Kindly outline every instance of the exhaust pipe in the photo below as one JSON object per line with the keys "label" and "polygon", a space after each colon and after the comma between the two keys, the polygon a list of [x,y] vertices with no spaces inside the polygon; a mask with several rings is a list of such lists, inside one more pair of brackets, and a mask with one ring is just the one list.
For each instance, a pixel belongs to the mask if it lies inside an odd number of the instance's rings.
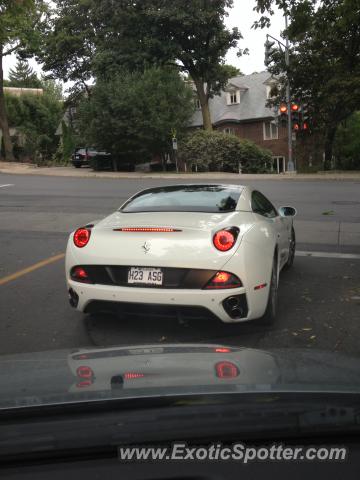
{"label": "exhaust pipe", "polygon": [[228,315],[232,318],[241,318],[246,317],[247,313],[247,307],[246,298],[244,298],[244,295],[239,295],[235,296],[231,296],[224,300],[223,304],[224,308]]}

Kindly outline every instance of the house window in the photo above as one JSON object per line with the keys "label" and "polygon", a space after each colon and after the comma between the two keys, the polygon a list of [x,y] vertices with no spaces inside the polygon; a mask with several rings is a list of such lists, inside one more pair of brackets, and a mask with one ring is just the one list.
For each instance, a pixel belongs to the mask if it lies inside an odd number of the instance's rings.
{"label": "house window", "polygon": [[273,82],[271,84],[266,86],[266,98],[268,99],[272,99],[275,97],[276,97],[278,91],[278,87],[277,83]]}
{"label": "house window", "polygon": [[278,138],[278,127],[276,123],[272,122],[264,122],[263,124],[263,128],[264,140],[277,140]]}
{"label": "house window", "polygon": [[235,105],[240,103],[240,90],[232,90],[234,91],[227,92],[227,105]]}
{"label": "house window", "polygon": [[226,134],[231,135],[235,135],[235,130],[233,128],[227,127],[222,131]]}
{"label": "house window", "polygon": [[285,173],[286,169],[286,161],[284,156],[273,156],[273,159],[271,171],[279,174],[281,173]]}
{"label": "house window", "polygon": [[200,110],[201,108],[201,104],[199,99],[197,97],[195,100],[195,106],[197,110]]}

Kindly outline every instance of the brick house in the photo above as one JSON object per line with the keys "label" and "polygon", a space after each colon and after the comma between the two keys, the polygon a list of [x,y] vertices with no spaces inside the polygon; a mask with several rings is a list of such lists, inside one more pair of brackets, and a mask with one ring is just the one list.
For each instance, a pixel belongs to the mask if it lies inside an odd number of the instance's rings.
{"label": "brick house", "polygon": [[[273,171],[281,173],[286,171],[288,155],[287,138],[287,129],[276,124],[274,110],[266,107],[266,102],[270,95],[272,85],[274,81],[268,72],[262,72],[249,75],[231,78],[225,90],[210,100],[210,109],[213,127],[228,134],[234,134],[242,138],[250,140],[258,145],[271,151],[273,155]],[[199,102],[196,101],[196,110],[191,122],[191,127],[196,128],[202,127],[202,116]]]}

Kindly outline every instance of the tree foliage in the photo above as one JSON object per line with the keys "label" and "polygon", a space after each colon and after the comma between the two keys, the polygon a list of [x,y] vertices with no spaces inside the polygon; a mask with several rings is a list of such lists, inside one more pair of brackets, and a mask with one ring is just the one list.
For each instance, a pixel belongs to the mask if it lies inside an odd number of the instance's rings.
{"label": "tree foliage", "polygon": [[52,91],[45,91],[43,95],[38,96],[27,94],[19,97],[11,95],[6,95],[6,104],[8,115],[9,125],[16,128],[17,134],[20,138],[15,148],[16,155],[20,158],[24,157],[33,159],[39,162],[49,160],[56,151],[58,144],[58,138],[55,134],[62,116],[62,106],[57,97],[54,97]]}
{"label": "tree foliage", "polygon": [[39,27],[43,16],[46,11],[46,3],[42,0],[2,0],[0,4],[0,128],[2,128],[5,158],[8,160],[13,160],[12,144],[9,132],[9,128],[3,88],[4,84],[3,69],[3,58],[13,53],[24,56],[37,49],[39,45],[40,31]]}
{"label": "tree foliage", "polygon": [[41,49],[37,52],[37,59],[42,62],[44,71],[49,72],[49,78],[59,79],[65,82],[71,81],[70,93],[75,97],[85,90],[89,95],[91,80],[94,73],[93,64],[96,48],[96,38],[101,26],[96,22],[99,1],[91,0],[54,0],[51,14],[47,23],[43,25]]}
{"label": "tree foliage", "polygon": [[[142,62],[145,64],[162,63],[166,64],[176,62],[183,71],[188,73],[195,84],[200,102],[203,116],[204,129],[212,129],[209,107],[209,99],[221,92],[228,80],[228,70],[223,68],[226,54],[230,48],[236,48],[241,35],[237,28],[230,30],[226,28],[224,20],[233,4],[233,0],[214,0],[210,2],[202,0],[194,0],[187,2],[176,0],[169,2],[162,0],[144,0],[140,2],[129,2],[124,13],[120,10],[111,16],[112,21],[111,32],[107,32],[103,46],[108,45],[109,39],[116,48],[112,49],[114,55],[104,56],[107,60],[111,59],[112,66],[117,63],[124,64],[137,65]],[[103,0],[104,5],[112,5],[111,0]],[[104,52],[108,51],[103,47]]]}
{"label": "tree foliage", "polygon": [[188,137],[181,145],[180,149],[182,161],[185,161],[190,168],[202,171],[214,170],[223,171],[238,172],[240,168],[243,173],[264,173],[269,171],[272,160],[272,153],[259,147],[251,141],[239,138],[234,135],[228,135],[222,132],[216,131],[211,132],[202,130],[197,130]]}
{"label": "tree foliage", "polygon": [[258,0],[256,9],[263,14],[256,26],[260,27],[268,25],[271,15],[271,9],[275,5],[286,11],[290,19],[290,25],[287,32],[292,43],[289,69],[285,66],[284,55],[279,52],[274,55],[274,62],[269,71],[283,79],[285,74],[289,75],[293,98],[308,104],[312,129],[323,132],[325,157],[325,168],[329,168],[332,157],[332,148],[337,128],[340,123],[360,107],[360,12],[358,0],[324,0],[317,2],[306,0]]}
{"label": "tree foliage", "polygon": [[91,78],[110,78],[124,68],[131,71],[143,71],[154,66],[174,65],[191,76],[196,86],[202,109],[205,128],[212,128],[208,103],[210,98],[220,92],[233,72],[224,67],[226,54],[230,48],[236,47],[241,35],[237,29],[230,30],[226,28],[224,20],[233,4],[233,0],[192,0],[188,2],[177,0],[170,2],[162,0],[144,0],[140,2],[104,0],[55,0],[55,12],[47,30],[40,59],[44,64],[44,68],[55,77],[76,82],[73,88],[76,92],[84,88],[91,94],[88,86]]}
{"label": "tree foliage", "polygon": [[334,145],[334,152],[336,160],[336,168],[355,170],[360,169],[360,112],[356,112],[340,124],[337,130]]}
{"label": "tree foliage", "polygon": [[8,85],[13,87],[30,88],[42,88],[42,85],[36,73],[30,66],[27,61],[19,58],[15,67],[9,71],[9,78]]}
{"label": "tree foliage", "polygon": [[187,126],[194,109],[193,94],[180,77],[176,70],[170,69],[151,68],[142,72],[121,72],[109,80],[100,79],[93,90],[90,98],[84,98],[80,108],[79,119],[79,125],[80,131],[89,145],[105,150],[126,161],[145,159],[154,154],[162,154],[170,150],[173,130],[181,138]]}

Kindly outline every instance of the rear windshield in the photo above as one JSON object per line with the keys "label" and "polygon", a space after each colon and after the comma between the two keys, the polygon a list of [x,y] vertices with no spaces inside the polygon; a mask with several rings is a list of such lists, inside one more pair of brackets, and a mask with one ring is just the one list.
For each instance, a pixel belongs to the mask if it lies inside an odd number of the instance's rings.
{"label": "rear windshield", "polygon": [[222,185],[191,185],[189,186],[180,186],[162,187],[149,189],[139,193],[123,205],[120,210],[125,213],[148,212],[207,212],[211,213],[224,212],[230,212],[235,210],[237,204],[243,187]]}

